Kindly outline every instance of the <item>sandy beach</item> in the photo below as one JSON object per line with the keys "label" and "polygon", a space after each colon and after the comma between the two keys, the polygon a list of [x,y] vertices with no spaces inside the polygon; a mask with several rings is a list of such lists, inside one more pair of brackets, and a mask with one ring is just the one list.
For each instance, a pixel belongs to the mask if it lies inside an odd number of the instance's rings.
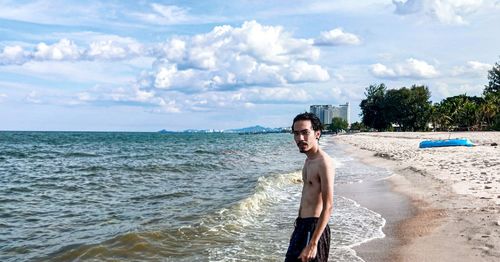
{"label": "sandy beach", "polygon": [[[342,190],[362,204],[386,217],[387,221],[384,231],[387,238],[371,241],[356,248],[357,253],[366,261],[500,261],[500,149],[497,145],[500,141],[500,132],[406,133],[363,133],[335,136],[331,138],[337,143],[345,144],[347,153],[370,164],[385,167],[395,174],[386,180]],[[471,147],[452,147],[419,149],[418,145],[422,140],[455,138],[467,137],[477,146]]]}

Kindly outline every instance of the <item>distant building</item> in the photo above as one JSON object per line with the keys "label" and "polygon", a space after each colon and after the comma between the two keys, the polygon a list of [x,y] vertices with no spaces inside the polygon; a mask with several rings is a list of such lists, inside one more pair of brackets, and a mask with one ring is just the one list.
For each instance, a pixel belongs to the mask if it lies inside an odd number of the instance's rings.
{"label": "distant building", "polygon": [[347,104],[337,106],[329,105],[311,105],[310,108],[310,113],[314,113],[319,118],[323,125],[328,125],[332,123],[332,119],[335,117],[339,117],[347,121],[350,126],[350,107],[348,102],[345,103]]}

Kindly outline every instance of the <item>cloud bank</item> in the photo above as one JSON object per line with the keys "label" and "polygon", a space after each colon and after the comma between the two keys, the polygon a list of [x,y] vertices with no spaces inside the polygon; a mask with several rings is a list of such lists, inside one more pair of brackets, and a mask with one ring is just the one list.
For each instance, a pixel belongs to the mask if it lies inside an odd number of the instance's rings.
{"label": "cloud bank", "polygon": [[319,57],[319,49],[313,46],[313,40],[295,38],[278,26],[265,26],[253,21],[243,23],[242,27],[232,27],[228,25],[215,27],[211,32],[187,37],[175,37],[160,45],[154,52],[157,58],[151,70],[141,79],[141,87],[148,89],[156,89],[192,93],[210,91],[232,90],[254,86],[269,87],[285,86],[289,84],[312,82],[322,82],[331,79],[328,71],[321,66],[314,63]]}
{"label": "cloud bank", "polygon": [[[237,27],[226,25],[214,27],[210,32],[191,36],[175,36],[143,52],[155,58],[150,70],[145,70],[133,86],[117,88],[96,87],[73,97],[73,104],[103,101],[113,103],[142,105],[154,111],[173,113],[185,111],[206,111],[236,108],[252,108],[255,104],[304,102],[311,98],[306,90],[296,87],[300,84],[322,82],[330,80],[330,73],[315,61],[319,59],[320,51],[311,39],[296,38],[279,26],[270,26],[262,25],[255,21],[248,21]],[[90,58],[92,53],[90,47],[84,54]],[[106,54],[122,52],[111,52],[112,48],[106,48]],[[105,55],[100,55],[100,59],[105,59]],[[121,57],[115,54],[111,57]]]}
{"label": "cloud bank", "polygon": [[80,47],[72,41],[64,38],[53,44],[40,43],[35,46],[33,50],[26,50],[21,45],[5,46],[0,53],[0,65],[20,65],[30,61],[77,61],[82,60],[86,61],[91,60],[119,60],[128,59],[147,54],[146,49],[139,43],[129,38],[115,39],[111,39],[91,42],[89,46],[85,47]]}

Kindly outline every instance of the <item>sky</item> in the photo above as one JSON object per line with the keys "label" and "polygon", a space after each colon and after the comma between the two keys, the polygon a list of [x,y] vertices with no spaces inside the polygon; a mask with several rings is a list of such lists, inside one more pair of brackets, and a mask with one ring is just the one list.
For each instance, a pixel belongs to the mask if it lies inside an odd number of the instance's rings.
{"label": "sky", "polygon": [[351,122],[359,121],[359,103],[365,97],[364,92],[369,85],[383,83],[391,89],[419,85],[428,85],[433,103],[457,94],[480,95],[487,81],[488,70],[500,59],[500,0],[373,0],[359,1],[341,0],[319,1],[266,0],[144,1],[8,1],[0,0],[0,130],[67,131],[145,131],[199,129],[228,129],[259,125],[270,127],[288,127],[296,114],[307,111],[312,104],[343,104],[348,101],[351,106]]}

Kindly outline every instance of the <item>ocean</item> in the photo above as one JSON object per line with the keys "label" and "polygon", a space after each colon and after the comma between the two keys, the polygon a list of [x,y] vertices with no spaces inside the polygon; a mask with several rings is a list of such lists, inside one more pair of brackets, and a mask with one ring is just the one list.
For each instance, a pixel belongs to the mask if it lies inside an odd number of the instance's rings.
{"label": "ocean", "polygon": [[[247,135],[220,133],[181,133],[177,134],[100,132],[0,132],[0,261],[252,261],[283,261],[298,210],[302,186],[300,171],[306,155],[298,153],[292,134],[255,134]],[[335,195],[334,212],[330,220],[332,239],[330,257],[336,261],[362,261],[351,248],[372,239],[385,237],[382,230],[386,220],[378,214],[343,196]],[[346,155],[340,146],[333,143],[331,138],[321,138],[321,147],[334,158],[336,169],[335,187],[371,179],[380,179],[390,175],[386,170],[368,166]]]}

